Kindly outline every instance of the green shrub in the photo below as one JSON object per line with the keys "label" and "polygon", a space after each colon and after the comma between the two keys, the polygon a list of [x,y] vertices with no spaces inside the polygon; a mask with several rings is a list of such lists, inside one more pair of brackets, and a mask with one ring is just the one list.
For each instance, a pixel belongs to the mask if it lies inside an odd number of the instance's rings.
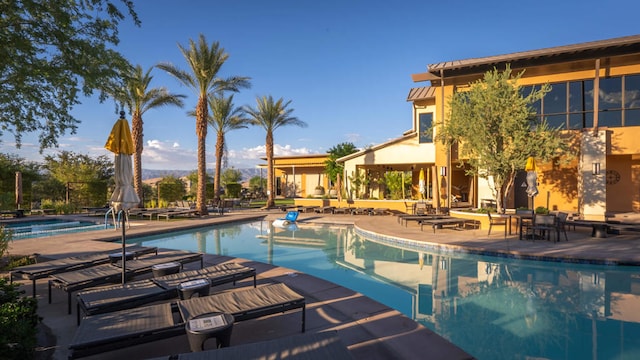
{"label": "green shrub", "polygon": [[0,279],[0,359],[33,359],[35,354],[35,347],[37,343],[37,326],[41,319],[37,316],[37,300],[31,297],[22,296],[24,290],[18,290],[19,284],[11,284],[7,283],[7,279]]}
{"label": "green shrub", "polygon": [[540,206],[536,208],[535,211],[536,214],[549,214],[549,210],[546,207]]}
{"label": "green shrub", "polygon": [[4,256],[7,250],[8,250],[9,244],[12,240],[12,234],[14,234],[10,231],[5,231],[5,227],[4,226],[0,226],[0,259]]}

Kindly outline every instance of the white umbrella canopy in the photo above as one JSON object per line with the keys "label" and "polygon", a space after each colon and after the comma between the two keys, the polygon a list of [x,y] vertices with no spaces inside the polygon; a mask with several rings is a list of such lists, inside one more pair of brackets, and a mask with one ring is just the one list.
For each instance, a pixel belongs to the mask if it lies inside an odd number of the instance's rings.
{"label": "white umbrella canopy", "polygon": [[419,191],[421,198],[422,199],[426,199],[426,189],[425,174],[424,169],[421,168],[421,169],[419,173]]}
{"label": "white umbrella canopy", "polygon": [[122,212],[122,283],[124,286],[126,279],[126,256],[125,247],[126,241],[125,226],[126,210],[136,206],[139,202],[139,198],[135,191],[133,184],[133,169],[131,156],[133,153],[133,142],[128,122],[124,117],[125,113],[121,110],[120,117],[115,123],[107,141],[104,147],[115,154],[115,167],[114,165],[115,188],[110,200],[114,212]]}

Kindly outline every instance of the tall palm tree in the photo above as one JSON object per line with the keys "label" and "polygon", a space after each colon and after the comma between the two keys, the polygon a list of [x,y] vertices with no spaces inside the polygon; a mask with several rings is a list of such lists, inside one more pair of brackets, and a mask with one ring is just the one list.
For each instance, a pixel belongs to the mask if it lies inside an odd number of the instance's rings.
{"label": "tall palm tree", "polygon": [[228,91],[238,92],[240,88],[250,88],[249,77],[230,77],[223,79],[217,76],[220,69],[229,56],[218,42],[214,42],[209,46],[204,36],[200,34],[198,43],[190,39],[188,48],[178,45],[181,52],[188,64],[190,72],[178,68],[172,64],[166,63],[158,64],[157,67],[169,73],[186,86],[192,89],[197,94],[198,99],[195,111],[196,117],[196,133],[198,140],[198,170],[197,202],[196,207],[200,215],[207,215],[206,198],[206,143],[208,111],[207,94]]}
{"label": "tall palm tree", "polygon": [[182,99],[186,96],[182,95],[171,94],[165,87],[155,88],[149,88],[150,83],[153,78],[150,74],[153,67],[143,72],[141,65],[135,67],[131,68],[128,74],[124,78],[124,85],[114,97],[128,108],[132,116],[132,134],[134,146],[134,188],[140,200],[139,206],[143,207],[142,169],[141,158],[143,147],[143,120],[142,116],[147,110],[170,105],[182,107],[184,106]]}
{"label": "tall palm tree", "polygon": [[273,134],[276,129],[283,126],[293,125],[303,127],[308,126],[305,122],[291,115],[294,109],[288,107],[292,100],[286,102],[281,98],[276,101],[270,96],[257,97],[256,100],[257,105],[255,109],[249,106],[242,107],[244,111],[251,119],[251,124],[255,126],[259,126],[266,130],[266,139],[267,175],[267,183],[268,197],[266,205],[267,208],[275,206],[274,195],[273,171],[274,139]]}
{"label": "tall palm tree", "polygon": [[228,131],[249,127],[249,119],[245,116],[244,111],[240,108],[234,107],[233,100],[233,95],[226,97],[219,93],[217,94],[210,94],[208,98],[209,106],[213,114],[209,118],[209,123],[216,132],[216,166],[214,178],[214,187],[215,199],[219,201],[221,171],[223,158],[226,148],[225,136]]}

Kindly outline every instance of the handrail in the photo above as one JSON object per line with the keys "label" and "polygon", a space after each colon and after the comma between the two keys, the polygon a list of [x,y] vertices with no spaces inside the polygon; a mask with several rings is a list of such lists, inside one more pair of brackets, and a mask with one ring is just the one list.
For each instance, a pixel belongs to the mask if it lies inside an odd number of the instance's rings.
{"label": "handrail", "polygon": [[[108,225],[107,220],[110,213],[113,213],[114,208],[112,206],[105,214],[105,229],[108,229]],[[116,227],[117,229],[117,224]]]}

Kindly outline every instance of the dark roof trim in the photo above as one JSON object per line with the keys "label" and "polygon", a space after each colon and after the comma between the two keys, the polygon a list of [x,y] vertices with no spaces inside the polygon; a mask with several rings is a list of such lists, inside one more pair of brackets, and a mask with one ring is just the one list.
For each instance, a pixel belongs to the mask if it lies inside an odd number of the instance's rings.
{"label": "dark roof trim", "polygon": [[512,68],[525,68],[531,66],[607,57],[640,53],[640,34],[617,38],[542,49],[494,56],[438,63],[428,65],[428,72],[437,77],[443,70],[445,76],[456,76],[482,72],[506,63],[510,63]]}

